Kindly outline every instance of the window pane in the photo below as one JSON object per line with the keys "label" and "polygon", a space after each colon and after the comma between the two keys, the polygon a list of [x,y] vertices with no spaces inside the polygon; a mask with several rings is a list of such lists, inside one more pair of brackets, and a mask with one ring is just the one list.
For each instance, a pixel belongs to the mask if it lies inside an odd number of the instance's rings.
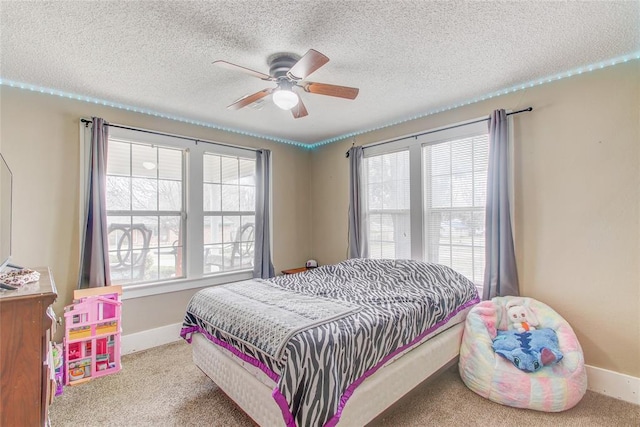
{"label": "window pane", "polygon": [[153,270],[154,265],[153,254],[150,254],[149,248],[153,232],[145,223],[153,223],[156,219],[145,217],[124,217],[108,216],[108,236],[111,279],[113,283],[126,283],[130,281],[146,281],[150,277],[156,277],[154,272],[149,273],[148,270]]}
{"label": "window pane", "polygon": [[224,216],[222,226],[222,239],[223,243],[236,242],[238,236],[237,234],[240,227],[240,216]]}
{"label": "window pane", "polygon": [[431,214],[435,217],[440,217],[440,233],[433,233],[439,237],[435,242],[437,244],[451,244],[451,216],[450,212],[434,212]]}
{"label": "window pane", "polygon": [[204,245],[204,273],[215,273],[224,271],[223,266],[223,244],[216,244],[214,245]]}
{"label": "window pane", "polygon": [[484,209],[480,211],[474,211],[471,218],[470,225],[474,238],[474,245],[484,247],[485,243],[485,214]]}
{"label": "window pane", "polygon": [[131,145],[127,143],[122,143],[110,140],[108,147],[108,155],[107,174],[111,175],[130,176],[130,149]]}
{"label": "window pane", "polygon": [[137,177],[142,177],[157,178],[157,149],[153,146],[133,144],[131,146],[132,176]]}
{"label": "window pane", "polygon": [[424,260],[448,265],[477,283],[482,283],[484,271],[484,212],[486,201],[486,180],[488,151],[487,134],[476,137],[456,140],[423,147],[423,184],[425,205],[424,220]]}
{"label": "window pane", "polygon": [[232,211],[236,212],[240,210],[239,197],[239,187],[236,185],[227,185],[223,184],[221,187],[222,199],[222,211]]}
{"label": "window pane", "polygon": [[222,171],[222,183],[231,183],[237,185],[239,184],[239,163],[238,158],[226,157],[221,157]]}
{"label": "window pane", "polygon": [[158,170],[158,175],[160,179],[167,179],[181,181],[182,179],[182,151],[173,149],[158,148],[158,155],[159,159]]}
{"label": "window pane", "polygon": [[106,201],[106,206],[107,210],[131,210],[131,191],[130,187],[131,183],[131,178],[127,177],[113,176],[107,176]]}
{"label": "window pane", "polygon": [[133,216],[131,219],[131,225],[132,247],[135,249],[147,248],[154,247],[154,248],[158,246],[158,226],[159,216]]}
{"label": "window pane", "polygon": [[376,156],[367,159],[368,182],[372,184],[378,183],[382,182],[382,156]]}
{"label": "window pane", "polygon": [[431,179],[431,194],[432,206],[435,208],[446,208],[451,207],[451,175],[433,176]]}
{"label": "window pane", "polygon": [[434,262],[445,265],[451,267],[451,246],[449,245],[441,245],[440,247],[439,245],[439,250],[435,261],[432,262]]}
{"label": "window pane", "polygon": [[451,142],[451,172],[454,174],[466,172],[470,172],[473,168],[472,153],[472,144],[471,146],[472,139],[468,138]]}
{"label": "window pane", "polygon": [[382,209],[383,189],[382,183],[370,183],[368,186],[368,201],[369,209],[375,210]]}
{"label": "window pane", "polygon": [[181,218],[178,216],[159,216],[158,249],[158,261],[159,279],[165,279],[183,277],[182,270],[182,256],[183,250],[182,239]]}
{"label": "window pane", "polygon": [[238,231],[237,252],[238,259],[237,264],[238,268],[252,268],[254,263],[255,228],[254,224],[255,220],[254,217],[242,217],[240,230]]}
{"label": "window pane", "polygon": [[381,251],[381,242],[379,241],[370,241],[369,244],[369,257],[371,258],[378,259],[382,258]]}
{"label": "window pane", "polygon": [[204,182],[209,183],[221,183],[221,157],[219,156],[208,154],[204,154],[203,159],[203,176]]}
{"label": "window pane", "polygon": [[254,260],[255,234],[255,216],[242,216],[230,215],[228,216],[211,216],[205,217],[205,239],[204,262],[204,273],[206,274],[252,268]]}
{"label": "window pane", "polygon": [[182,207],[182,183],[179,181],[159,180],[158,182],[159,210],[170,211],[180,211]]}
{"label": "window pane", "polygon": [[[255,160],[226,156],[207,155],[205,156],[204,193],[204,206],[205,212],[219,212],[219,215],[205,216],[204,231],[204,274],[252,268],[253,260],[255,235],[254,231],[255,193]],[[253,213],[250,215],[238,215],[242,212]]]}
{"label": "window pane", "polygon": [[474,170],[481,172],[486,172],[488,168],[489,144],[488,135],[484,135],[473,138],[473,150]]}
{"label": "window pane", "polygon": [[394,258],[410,258],[410,228],[409,211],[410,207],[409,188],[409,151],[402,151],[366,158],[365,162],[365,170],[367,174],[368,187],[366,196],[369,212],[369,248],[371,257]]}
{"label": "window pane", "polygon": [[486,203],[487,179],[487,170],[478,172],[478,171],[474,172],[474,206],[484,208]]}
{"label": "window pane", "polygon": [[[178,149],[110,140],[107,170],[107,202],[109,257],[112,282],[118,284],[128,284],[140,282],[154,282],[183,276],[182,214],[184,210],[183,201],[183,151]],[[159,215],[158,210],[176,212],[172,215]],[[141,211],[145,211],[146,215],[135,215]]]}
{"label": "window pane", "polygon": [[141,281],[154,281],[158,279],[158,216],[146,216],[148,217],[132,216],[131,232],[133,249],[132,254],[132,263],[133,279]]}
{"label": "window pane", "polygon": [[131,182],[132,188],[131,190],[132,194],[132,210],[157,210],[158,204],[158,191],[157,180],[153,179],[136,178],[132,178]]}
{"label": "window pane", "polygon": [[220,212],[221,208],[221,184],[210,184],[204,183],[203,193],[204,211]]}
{"label": "window pane", "polygon": [[437,144],[425,148],[426,153],[430,151],[430,162],[424,162],[431,165],[431,176],[446,175],[450,175],[451,171],[451,159],[450,146],[447,144]]}
{"label": "window pane", "polygon": [[204,244],[222,243],[222,217],[218,216],[205,216],[204,221],[204,231],[203,229]]}
{"label": "window pane", "polygon": [[241,227],[243,227],[243,231],[241,235],[241,241],[251,241],[255,240],[255,216],[241,216]]}
{"label": "window pane", "polygon": [[397,199],[397,182],[393,181],[391,182],[387,181],[382,184],[383,200],[383,209],[394,209],[398,208]]}
{"label": "window pane", "polygon": [[471,247],[453,245],[451,248],[451,257],[452,261],[451,268],[452,268],[471,280],[473,280],[473,271],[472,264],[473,260],[472,255],[472,251]]}
{"label": "window pane", "polygon": [[452,175],[452,207],[469,207],[473,205],[473,176],[471,172]]}
{"label": "window pane", "polygon": [[244,185],[255,186],[255,160],[239,159],[239,173],[240,175],[239,184]]}
{"label": "window pane", "polygon": [[484,247],[474,247],[474,265],[473,269],[474,271],[474,275],[472,279],[475,283],[479,283],[479,284],[484,282],[485,258],[485,254]]}
{"label": "window pane", "polygon": [[255,211],[255,187],[245,186],[240,186],[239,189],[240,195],[239,193],[240,199],[240,211]]}

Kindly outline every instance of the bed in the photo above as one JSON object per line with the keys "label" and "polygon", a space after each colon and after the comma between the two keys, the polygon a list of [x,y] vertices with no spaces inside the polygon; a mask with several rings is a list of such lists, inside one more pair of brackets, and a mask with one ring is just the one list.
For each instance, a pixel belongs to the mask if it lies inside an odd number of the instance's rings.
{"label": "bed", "polygon": [[300,274],[281,276],[267,280],[244,281],[200,290],[192,299],[187,308],[181,336],[192,343],[194,362],[259,425],[314,426],[364,425],[419,383],[455,360],[458,354],[465,315],[479,300],[475,286],[460,274],[445,266],[408,260],[375,260],[353,259],[333,265],[320,267]]}

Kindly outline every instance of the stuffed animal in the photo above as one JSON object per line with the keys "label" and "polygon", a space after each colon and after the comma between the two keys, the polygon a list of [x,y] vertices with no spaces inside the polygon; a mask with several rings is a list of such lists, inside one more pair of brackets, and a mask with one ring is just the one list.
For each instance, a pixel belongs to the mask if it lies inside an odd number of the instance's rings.
{"label": "stuffed animal", "polygon": [[507,331],[499,331],[496,337],[493,341],[493,348],[496,353],[509,360],[519,369],[526,372],[534,372],[545,366],[558,362],[564,357],[559,348],[558,338],[554,330],[548,328],[547,328],[520,333],[513,330]]}
{"label": "stuffed animal", "polygon": [[506,306],[507,312],[511,327],[521,333],[536,329],[539,324],[535,315],[528,307],[524,306],[521,299],[511,300]]}

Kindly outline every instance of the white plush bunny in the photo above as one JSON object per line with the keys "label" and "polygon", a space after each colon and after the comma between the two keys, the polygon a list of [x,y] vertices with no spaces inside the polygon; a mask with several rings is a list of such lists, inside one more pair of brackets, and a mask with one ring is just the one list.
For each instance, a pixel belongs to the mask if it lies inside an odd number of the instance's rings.
{"label": "white plush bunny", "polygon": [[510,323],[510,325],[520,333],[535,329],[539,324],[535,315],[529,308],[524,306],[522,300],[517,299],[511,301],[506,305],[507,313]]}

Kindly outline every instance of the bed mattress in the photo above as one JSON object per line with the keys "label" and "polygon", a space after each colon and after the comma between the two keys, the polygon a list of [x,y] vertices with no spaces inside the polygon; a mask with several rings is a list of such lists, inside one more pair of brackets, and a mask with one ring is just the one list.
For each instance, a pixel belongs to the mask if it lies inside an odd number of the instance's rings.
{"label": "bed mattress", "polygon": [[[454,364],[458,354],[464,328],[461,322],[407,352],[364,379],[347,400],[337,425],[352,426],[361,426],[365,425],[403,396],[422,382],[443,369]],[[196,365],[208,376],[261,427],[284,426],[282,410],[273,399],[273,388],[257,379],[254,373],[249,372],[235,360],[221,347],[214,344],[201,334],[196,334],[193,338],[193,358]]]}
{"label": "bed mattress", "polygon": [[[257,368],[276,384],[271,394],[281,410],[286,426],[308,426],[335,425],[340,418],[346,402],[365,379],[383,366],[445,327],[449,327],[479,300],[474,284],[448,267],[407,260],[364,260],[358,259],[318,268],[302,274],[274,278],[261,285],[278,288],[274,298],[267,297],[266,302],[245,301],[250,295],[243,295],[243,286],[232,285],[235,289],[205,289],[194,296],[187,309],[182,334],[188,341],[193,333],[200,332],[212,342],[230,352],[245,363]],[[297,298],[278,297],[277,293],[285,290],[293,294],[302,294],[319,299],[333,300],[347,306],[356,305],[359,309],[325,323],[311,319],[313,326],[283,336],[289,336],[281,351],[271,351],[278,347],[262,338],[272,329],[261,327],[270,321],[280,322],[271,314],[273,305],[283,305],[277,310],[293,310],[292,319],[304,312],[309,303],[303,299],[299,308],[295,308]],[[230,291],[237,292],[237,298],[243,302],[233,309],[228,308],[233,298],[218,306],[210,306],[209,301],[221,299],[216,293],[226,293]],[[246,311],[251,319],[241,318],[229,321],[216,315],[218,311]],[[262,294],[256,284],[247,294]],[[326,308],[311,306],[312,315]]]}

